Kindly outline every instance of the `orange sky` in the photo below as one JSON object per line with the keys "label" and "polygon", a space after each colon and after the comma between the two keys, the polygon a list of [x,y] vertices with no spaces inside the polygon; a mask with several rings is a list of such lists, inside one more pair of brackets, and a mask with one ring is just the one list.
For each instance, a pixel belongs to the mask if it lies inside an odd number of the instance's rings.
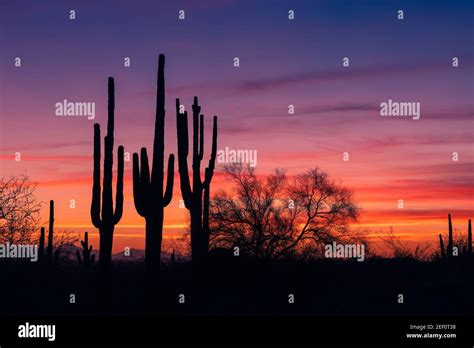
{"label": "orange sky", "polygon": [[[436,243],[436,235],[447,231],[447,213],[452,212],[454,228],[464,233],[467,229],[467,219],[472,217],[472,186],[466,191],[465,187],[447,189],[426,184],[420,178],[408,190],[403,180],[390,180],[372,175],[364,175],[364,163],[344,163],[339,164],[339,171],[344,171],[340,168],[346,166],[358,167],[353,169],[350,177],[334,178],[354,191],[356,200],[363,210],[359,222],[353,225],[353,228],[367,230],[374,241],[378,241],[377,235],[385,234],[391,226],[401,239],[418,243],[429,242]],[[89,231],[92,243],[98,246],[97,237],[98,231],[92,226],[89,215],[91,187],[91,177],[87,175],[66,175],[58,172],[48,180],[37,180],[37,171],[32,168],[54,168],[52,164],[60,160],[63,167],[78,166],[85,169],[92,166],[92,160],[86,156],[76,156],[59,158],[53,155],[24,157],[21,162],[15,162],[8,158],[9,168],[18,173],[27,172],[33,181],[38,181],[37,194],[39,200],[46,202],[50,199],[54,199],[56,212],[55,217],[56,231],[69,230],[80,232]],[[115,231],[114,252],[120,251],[125,247],[144,248],[144,220],[136,213],[133,202],[131,175],[131,162],[126,162],[125,173],[124,204],[124,215]],[[165,238],[180,236],[186,226],[186,210],[178,207],[181,196],[179,188],[179,176],[176,174],[173,200],[165,210]],[[217,172],[212,183],[212,189],[229,189],[222,173]],[[48,218],[48,204],[44,204],[42,212],[42,221],[46,226]],[[397,208],[397,202],[400,198],[404,200],[404,209]],[[450,209],[445,209],[446,197],[449,197]],[[75,208],[70,208],[70,199],[75,199]],[[34,162],[42,164],[35,167]],[[287,170],[289,175],[293,174],[291,170]],[[359,169],[361,175],[356,175]]]}

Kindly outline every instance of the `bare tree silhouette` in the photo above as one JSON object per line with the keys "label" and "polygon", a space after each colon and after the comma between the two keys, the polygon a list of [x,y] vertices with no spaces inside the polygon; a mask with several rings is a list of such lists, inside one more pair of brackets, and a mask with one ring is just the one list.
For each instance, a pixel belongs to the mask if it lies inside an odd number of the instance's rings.
{"label": "bare tree silhouette", "polygon": [[41,207],[41,203],[36,201],[35,193],[36,183],[31,182],[27,175],[23,174],[0,179],[0,208],[1,212],[0,227],[0,243],[20,244],[31,243],[39,223],[39,216]]}
{"label": "bare tree silhouette", "polygon": [[270,261],[292,254],[300,244],[310,242],[319,245],[337,240],[343,240],[349,238],[348,223],[357,219],[359,211],[350,191],[336,184],[328,178],[327,174],[316,168],[299,175],[291,182],[282,170],[278,169],[265,179],[257,177],[253,168],[239,164],[224,166],[224,171],[234,184],[234,189],[231,194],[222,190],[213,197],[211,204],[211,234],[213,247],[238,247],[243,252],[262,261]]}
{"label": "bare tree silhouette", "polygon": [[77,250],[77,244],[79,241],[79,233],[69,230],[62,230],[64,231],[59,231],[54,234],[53,243],[54,256],[53,260],[56,264],[64,261],[70,261],[74,256]]}
{"label": "bare tree silhouette", "polygon": [[429,243],[422,244],[418,244],[412,247],[408,243],[401,240],[399,236],[398,237],[391,226],[389,230],[384,236],[380,236],[380,238],[388,252],[388,256],[397,259],[408,259],[422,261],[428,261],[431,256],[428,252],[430,247]]}

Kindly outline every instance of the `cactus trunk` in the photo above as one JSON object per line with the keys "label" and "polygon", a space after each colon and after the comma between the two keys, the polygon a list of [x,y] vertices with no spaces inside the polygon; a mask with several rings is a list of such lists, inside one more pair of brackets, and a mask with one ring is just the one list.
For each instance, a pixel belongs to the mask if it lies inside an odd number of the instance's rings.
{"label": "cactus trunk", "polygon": [[163,215],[155,217],[157,218],[151,217],[146,220],[146,243],[145,247],[146,267],[147,271],[157,271],[160,269],[161,259],[162,232],[163,228]]}
{"label": "cactus trunk", "polygon": [[112,253],[113,239],[114,227],[104,227],[100,230],[99,255],[99,263],[102,268],[106,270],[110,267],[112,260]]}
{"label": "cactus trunk", "polygon": [[152,169],[150,178],[150,172],[147,152],[146,148],[142,148],[139,157],[138,153],[133,153],[133,190],[135,207],[139,215],[145,218],[146,223],[145,254],[145,262],[147,271],[157,272],[160,268],[162,235],[163,229],[164,207],[168,206],[172,198],[174,175],[174,155],[170,154],[168,159],[167,180],[165,191],[163,188],[164,178],[164,137],[165,115],[165,88],[164,69],[165,59],[164,55],[160,54],[158,64],[157,89],[157,96],[154,135]]}
{"label": "cactus trunk", "polygon": [[100,239],[100,245],[99,262],[102,269],[105,270],[109,269],[111,262],[114,227],[121,220],[123,209],[123,182],[124,160],[124,150],[123,146],[118,146],[118,157],[115,212],[113,207],[112,186],[113,174],[112,176],[113,160],[114,134],[114,120],[115,98],[114,79],[110,77],[108,80],[108,111],[107,134],[104,139],[104,167],[102,197],[102,207],[101,204],[101,172],[100,174],[101,151],[100,124],[94,124],[94,158],[93,187],[91,209],[91,218],[94,226],[99,229]]}

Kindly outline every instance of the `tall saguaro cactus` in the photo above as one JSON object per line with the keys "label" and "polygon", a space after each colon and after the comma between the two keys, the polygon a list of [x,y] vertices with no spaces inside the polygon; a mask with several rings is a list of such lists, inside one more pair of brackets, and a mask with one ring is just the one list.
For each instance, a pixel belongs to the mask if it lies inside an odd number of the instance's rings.
{"label": "tall saguaro cactus", "polygon": [[116,190],[116,199],[115,212],[113,207],[112,186],[112,179],[114,136],[114,112],[115,106],[114,83],[114,79],[109,76],[108,83],[108,111],[107,134],[104,138],[104,167],[102,197],[102,207],[101,204],[101,172],[100,168],[101,160],[101,148],[100,125],[94,124],[94,159],[93,184],[91,210],[91,217],[93,225],[99,229],[100,239],[100,245],[99,264],[104,269],[109,268],[111,261],[114,227],[120,221],[123,211],[123,184],[124,162],[124,150],[123,146],[118,146],[118,160]]}
{"label": "tall saguaro cactus", "polygon": [[200,114],[201,108],[198,104],[198,98],[194,96],[194,102],[192,107],[193,113],[193,151],[192,168],[193,172],[192,177],[193,179],[192,190],[189,177],[187,159],[189,151],[188,128],[188,121],[187,112],[181,113],[179,99],[176,100],[177,129],[178,147],[178,159],[181,191],[185,206],[190,211],[191,219],[191,236],[192,260],[195,264],[201,262],[207,254],[209,247],[209,209],[210,185],[214,172],[217,148],[217,115],[213,119],[213,125],[212,148],[208,166],[205,170],[204,177],[204,181],[201,180],[201,174],[200,169],[203,158],[204,150],[204,116]]}
{"label": "tall saguaro cactus", "polygon": [[52,264],[53,258],[53,244],[54,224],[54,201],[50,200],[49,224],[48,239],[47,253],[47,257],[48,263]]}
{"label": "tall saguaro cactus", "polygon": [[163,54],[160,54],[158,64],[157,91],[156,114],[155,121],[153,151],[153,160],[150,178],[150,172],[147,151],[145,147],[141,148],[140,159],[138,153],[133,153],[133,185],[134,201],[136,209],[139,215],[145,218],[146,224],[145,262],[147,271],[158,271],[160,267],[161,257],[161,250],[164,214],[164,207],[168,206],[171,201],[173,192],[174,170],[174,155],[170,154],[168,159],[167,178],[166,189],[163,191],[164,173],[164,137],[165,115],[165,87],[164,70],[165,58]]}

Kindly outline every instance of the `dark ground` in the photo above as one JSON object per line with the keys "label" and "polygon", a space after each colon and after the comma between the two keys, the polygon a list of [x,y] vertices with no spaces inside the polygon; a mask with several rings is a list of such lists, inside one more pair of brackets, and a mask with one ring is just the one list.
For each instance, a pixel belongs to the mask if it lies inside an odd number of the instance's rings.
{"label": "dark ground", "polygon": [[[350,316],[382,315],[386,316],[419,315],[472,315],[474,311],[474,300],[473,261],[468,259],[451,262],[419,262],[411,260],[379,259],[357,262],[320,261],[308,263],[294,261],[263,266],[244,260],[214,260],[200,272],[194,269],[189,262],[164,265],[159,277],[147,277],[143,270],[143,263],[115,263],[113,272],[104,275],[96,270],[86,273],[75,264],[50,267],[43,265],[27,263],[19,264],[0,264],[1,283],[0,288],[1,303],[0,312],[1,316],[40,315],[202,315],[236,316],[259,315],[281,316],[285,315]],[[76,304],[70,304],[68,296],[72,293],[76,295]],[[287,298],[290,293],[295,295],[295,304],[289,304]],[[404,295],[404,304],[397,304],[397,297],[400,293]],[[186,303],[179,305],[178,294],[184,294]]]}

